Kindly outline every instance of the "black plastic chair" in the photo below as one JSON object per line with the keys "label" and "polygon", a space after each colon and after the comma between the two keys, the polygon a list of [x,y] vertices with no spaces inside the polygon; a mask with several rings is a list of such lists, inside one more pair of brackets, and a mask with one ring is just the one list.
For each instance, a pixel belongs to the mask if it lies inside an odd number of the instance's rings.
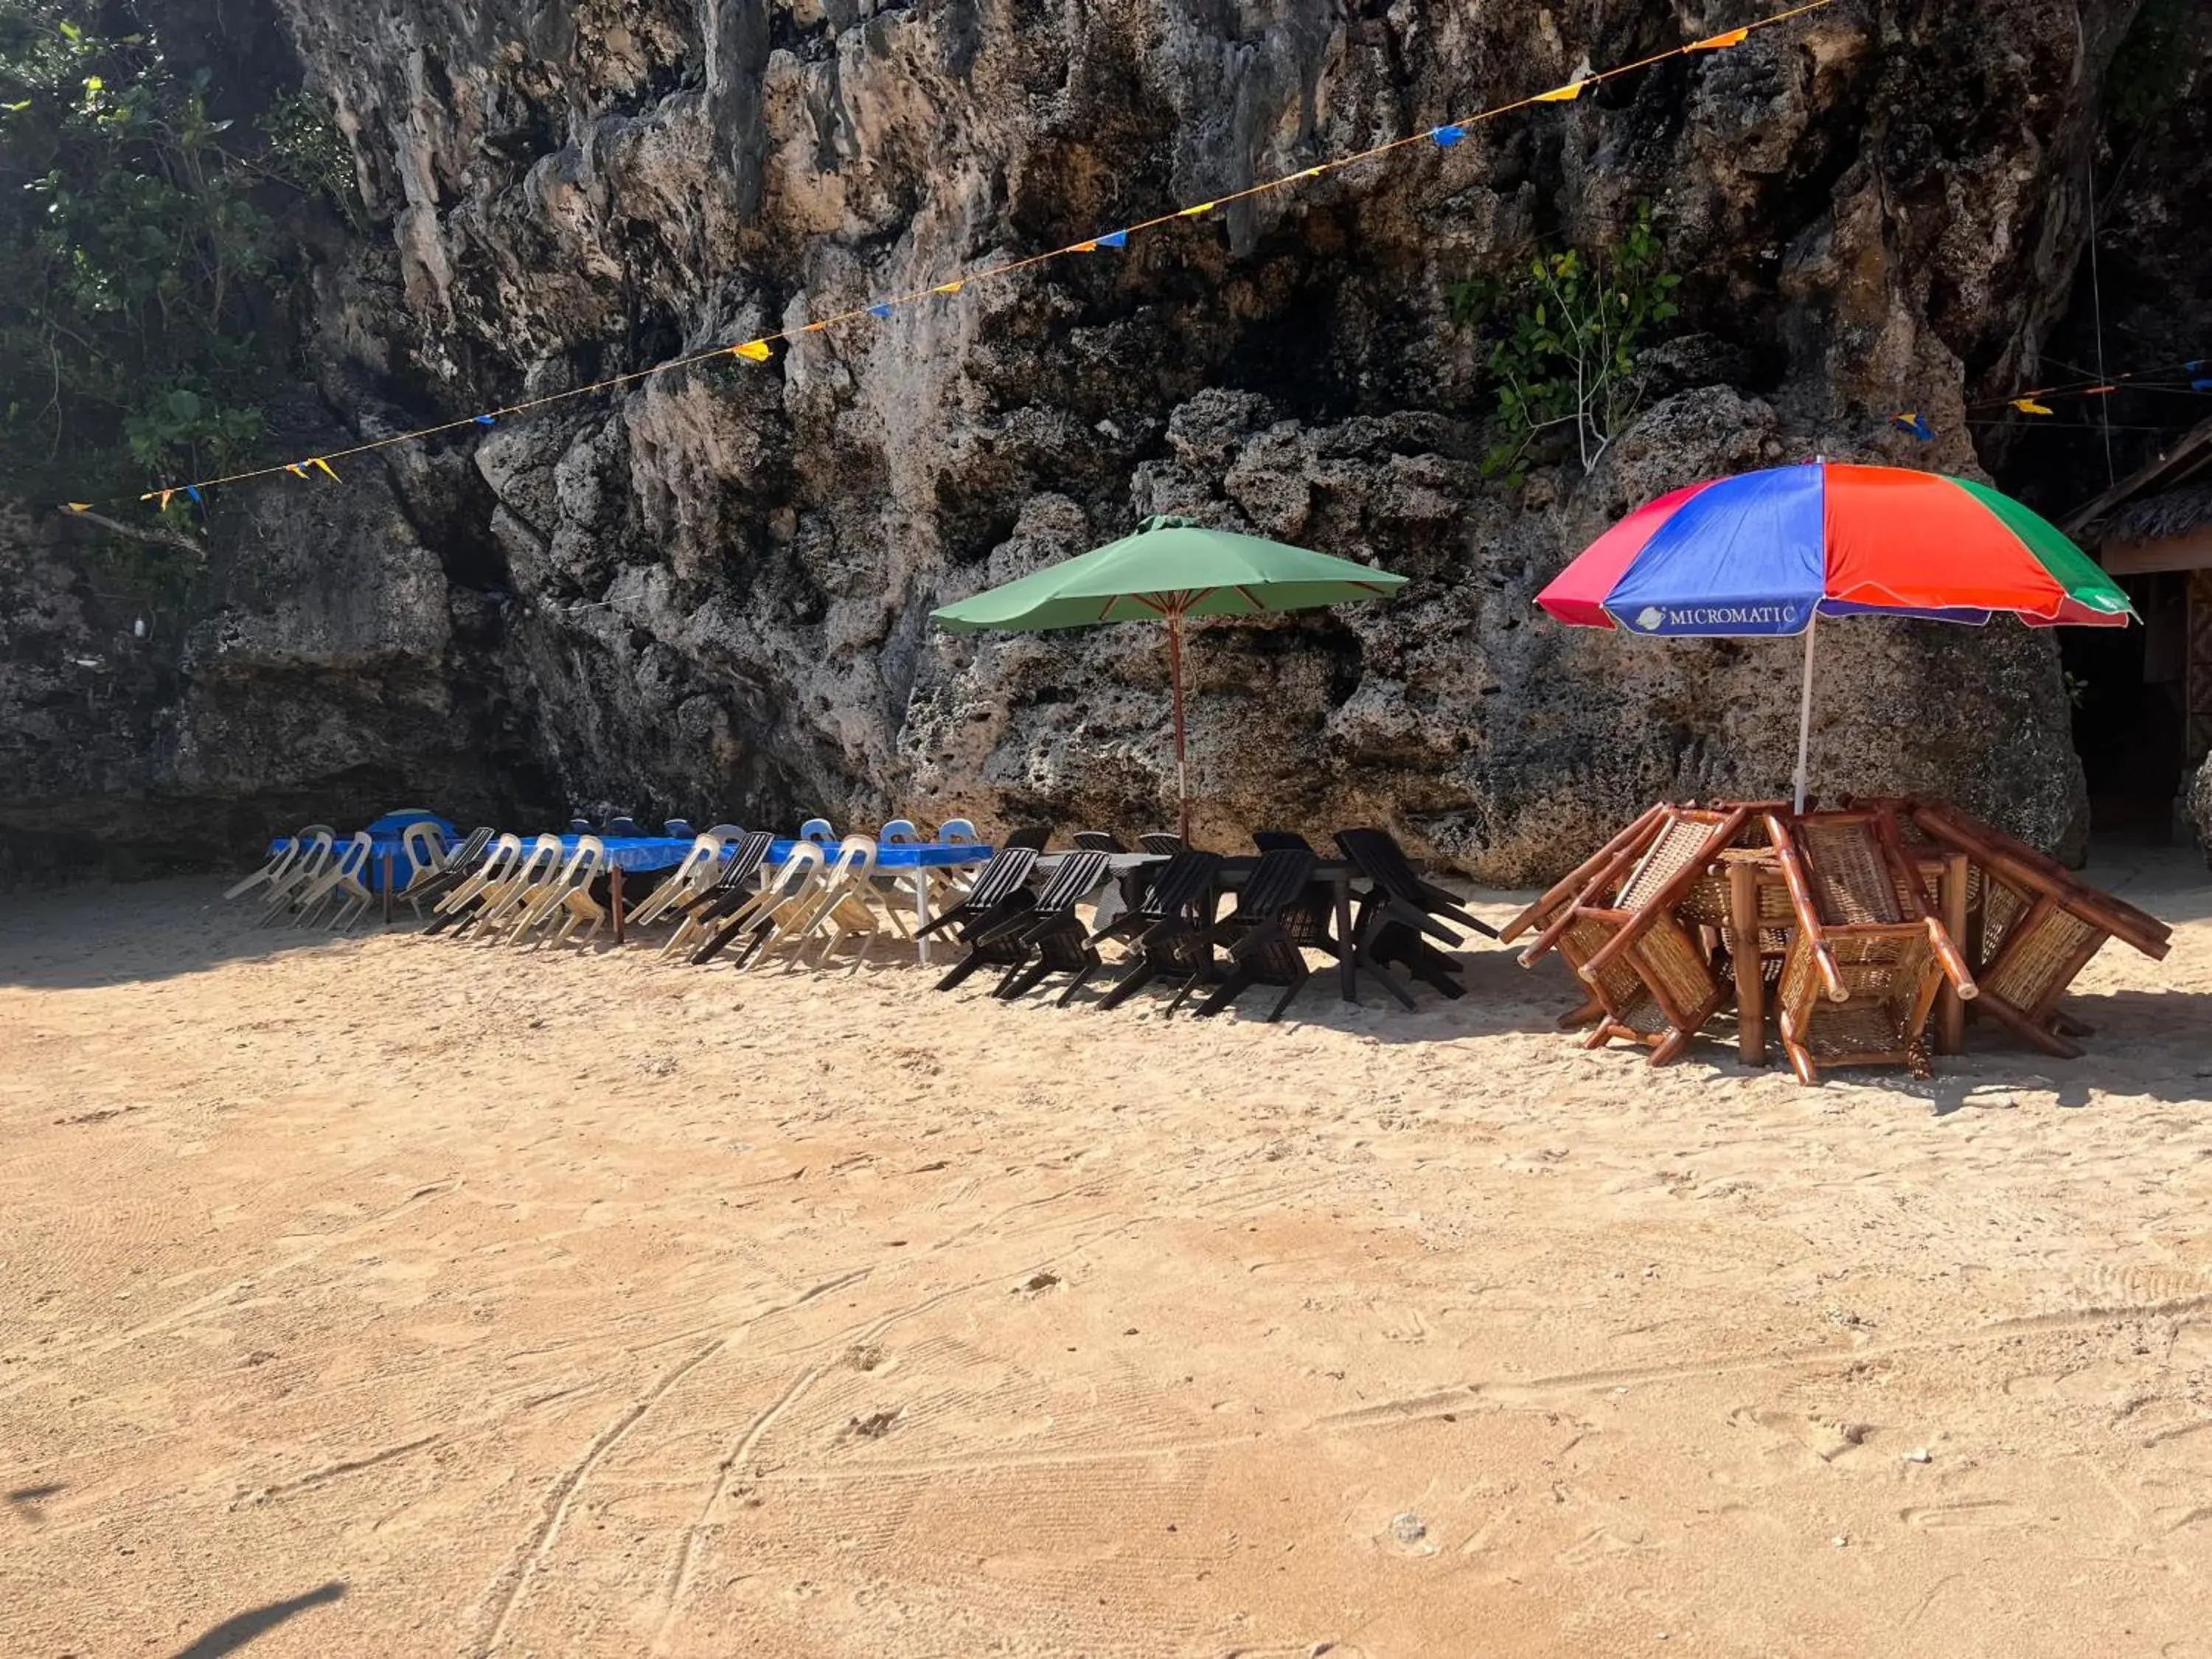
{"label": "black plastic chair", "polygon": [[1164,831],[1147,831],[1139,835],[1139,842],[1141,851],[1170,857],[1186,849],[1184,842],[1179,835]]}
{"label": "black plastic chair", "polygon": [[1066,855],[1030,918],[1021,921],[1015,944],[1028,954],[1026,961],[1010,967],[993,994],[1010,1001],[1036,988],[1054,973],[1071,975],[1057,1001],[1064,1007],[1103,965],[1101,956],[1075,911],[1075,906],[1109,880],[1110,854],[1102,850],[1085,850]]}
{"label": "black plastic chair", "polygon": [[1001,848],[1025,848],[1042,853],[1048,846],[1052,829],[1050,824],[1034,824],[1022,827],[1009,832],[1000,844]]}
{"label": "black plastic chair", "polygon": [[1218,854],[1186,850],[1175,854],[1164,863],[1143,866],[1139,872],[1147,877],[1131,905],[1091,935],[1094,943],[1111,938],[1132,942],[1171,915],[1200,914],[1198,908],[1208,900],[1221,860]]}
{"label": "black plastic chair", "polygon": [[1219,1012],[1250,986],[1261,983],[1287,988],[1266,1018],[1271,1024],[1279,1018],[1311,975],[1288,921],[1305,902],[1318,860],[1310,849],[1287,848],[1265,853],[1238,893],[1237,908],[1212,928],[1208,944],[1228,947],[1230,972],[1194,1011],[1194,1018]]}
{"label": "black plastic chair", "polygon": [[1421,878],[1393,837],[1384,830],[1368,828],[1341,830],[1335,838],[1345,856],[1373,885],[1362,898],[1348,947],[1354,951],[1355,968],[1370,972],[1408,1009],[1414,1006],[1411,990],[1389,969],[1394,964],[1453,1000],[1465,994],[1456,977],[1460,965],[1430,939],[1455,948],[1462,941],[1444,921],[1495,939],[1498,931],[1464,909],[1451,895]]}
{"label": "black plastic chair", "polygon": [[1262,854],[1280,850],[1315,852],[1308,840],[1297,832],[1274,830],[1263,830],[1255,833],[1253,839],[1256,849]]}
{"label": "black plastic chair", "polygon": [[1106,932],[1136,933],[1133,965],[1100,1000],[1101,1008],[1114,1008],[1147,984],[1163,979],[1181,988],[1170,1011],[1200,981],[1212,976],[1213,961],[1211,937],[1212,896],[1222,859],[1212,853],[1184,851],[1169,860],[1125,928],[1120,921]]}
{"label": "black plastic chair", "polygon": [[915,931],[918,940],[949,929],[955,930],[964,943],[971,939],[976,932],[991,927],[1030,908],[1034,899],[1027,888],[1040,851],[1030,846],[1008,846],[998,849],[978,872],[973,884],[957,902]]}
{"label": "black plastic chair", "polygon": [[[1106,854],[1077,853],[1065,855],[1039,895],[1018,894],[1002,917],[963,930],[969,953],[938,983],[937,989],[951,991],[985,965],[1006,969],[993,994],[1007,995],[1034,953],[1030,936],[1041,924],[1063,915],[1073,922],[1074,905],[1103,879],[1107,866]],[[1079,922],[1076,936],[1087,945]]]}
{"label": "black plastic chair", "polygon": [[422,919],[424,903],[434,903],[473,874],[487,856],[497,831],[490,826],[477,826],[448,857],[443,867],[419,883],[411,883],[395,896],[408,902],[418,920]]}
{"label": "black plastic chair", "polygon": [[1111,833],[1094,830],[1078,831],[1073,838],[1075,847],[1080,850],[1093,851],[1113,854],[1125,854],[1127,850]]}
{"label": "black plastic chair", "polygon": [[674,949],[704,929],[710,934],[695,951],[690,960],[697,964],[710,961],[726,947],[737,929],[719,930],[715,924],[744,907],[753,896],[755,878],[769,856],[775,837],[771,832],[756,831],[746,834],[733,848],[714,886],[677,909],[678,927],[665,949]]}

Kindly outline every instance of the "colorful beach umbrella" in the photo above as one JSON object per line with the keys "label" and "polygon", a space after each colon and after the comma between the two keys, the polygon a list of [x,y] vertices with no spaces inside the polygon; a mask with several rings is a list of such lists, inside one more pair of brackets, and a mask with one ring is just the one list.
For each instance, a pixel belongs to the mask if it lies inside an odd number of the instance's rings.
{"label": "colorful beach umbrella", "polygon": [[1805,636],[1796,780],[1797,809],[1805,805],[1816,618],[1869,614],[1903,616],[1978,625],[2004,611],[2032,625],[2124,626],[2136,614],[2124,592],[2092,559],[2040,515],[1991,488],[1968,480],[1903,469],[1816,461],[1707,482],[1667,494],[1624,519],[1586,550],[1538,595],[1538,604],[1558,621],[1657,636]]}
{"label": "colorful beach umbrella", "polygon": [[1123,621],[1164,622],[1168,625],[1181,834],[1188,840],[1189,817],[1182,658],[1184,622],[1210,617],[1253,617],[1384,597],[1403,585],[1406,578],[1352,562],[1266,539],[1206,528],[1188,519],[1156,515],[1130,536],[933,612],[933,619],[951,632],[1048,630]]}

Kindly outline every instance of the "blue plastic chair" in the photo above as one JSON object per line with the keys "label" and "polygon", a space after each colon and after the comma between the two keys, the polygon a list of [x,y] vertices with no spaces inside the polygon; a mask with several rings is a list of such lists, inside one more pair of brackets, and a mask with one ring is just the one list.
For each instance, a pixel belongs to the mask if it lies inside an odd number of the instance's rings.
{"label": "blue plastic chair", "polygon": [[665,821],[663,828],[664,834],[667,838],[680,839],[690,839],[696,834],[689,821],[680,818],[672,818]]}
{"label": "blue plastic chair", "polygon": [[833,827],[826,819],[817,817],[807,820],[800,828],[799,839],[826,846],[838,845],[839,839]]}
{"label": "blue plastic chair", "polygon": [[973,823],[963,817],[945,821],[939,830],[937,838],[939,844],[980,844],[981,838]]}
{"label": "blue plastic chair", "polygon": [[605,833],[607,836],[620,838],[638,838],[641,833],[634,819],[628,815],[615,815],[608,820]]}
{"label": "blue plastic chair", "polygon": [[910,819],[896,818],[884,824],[878,838],[878,844],[885,846],[919,843],[921,840],[918,828]]}

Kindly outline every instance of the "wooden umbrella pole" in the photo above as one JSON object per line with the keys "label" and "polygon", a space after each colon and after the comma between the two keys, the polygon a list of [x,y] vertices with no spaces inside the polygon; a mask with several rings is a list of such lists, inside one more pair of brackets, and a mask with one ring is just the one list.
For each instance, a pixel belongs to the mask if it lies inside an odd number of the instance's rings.
{"label": "wooden umbrella pole", "polygon": [[1178,835],[1187,846],[1190,836],[1190,810],[1188,781],[1183,684],[1182,659],[1183,610],[1178,605],[1170,609],[1167,617],[1169,636],[1178,792]]}

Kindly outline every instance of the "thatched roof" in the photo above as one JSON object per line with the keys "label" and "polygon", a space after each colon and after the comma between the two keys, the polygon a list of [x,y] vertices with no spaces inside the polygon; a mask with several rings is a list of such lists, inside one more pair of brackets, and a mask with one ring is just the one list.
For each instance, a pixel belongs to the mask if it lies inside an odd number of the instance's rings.
{"label": "thatched roof", "polygon": [[[2167,447],[2163,455],[2075,511],[2062,522],[2061,529],[2079,542],[2157,540],[2195,528],[2212,514],[2205,486],[2181,487],[2212,465],[2212,419],[2199,424]],[[2172,527],[2138,528],[2139,514],[2141,524]]]}
{"label": "thatched roof", "polygon": [[2111,513],[2098,524],[2098,540],[2107,543],[2147,543],[2181,536],[2212,523],[2212,484],[2197,484],[2172,489],[2131,501]]}

